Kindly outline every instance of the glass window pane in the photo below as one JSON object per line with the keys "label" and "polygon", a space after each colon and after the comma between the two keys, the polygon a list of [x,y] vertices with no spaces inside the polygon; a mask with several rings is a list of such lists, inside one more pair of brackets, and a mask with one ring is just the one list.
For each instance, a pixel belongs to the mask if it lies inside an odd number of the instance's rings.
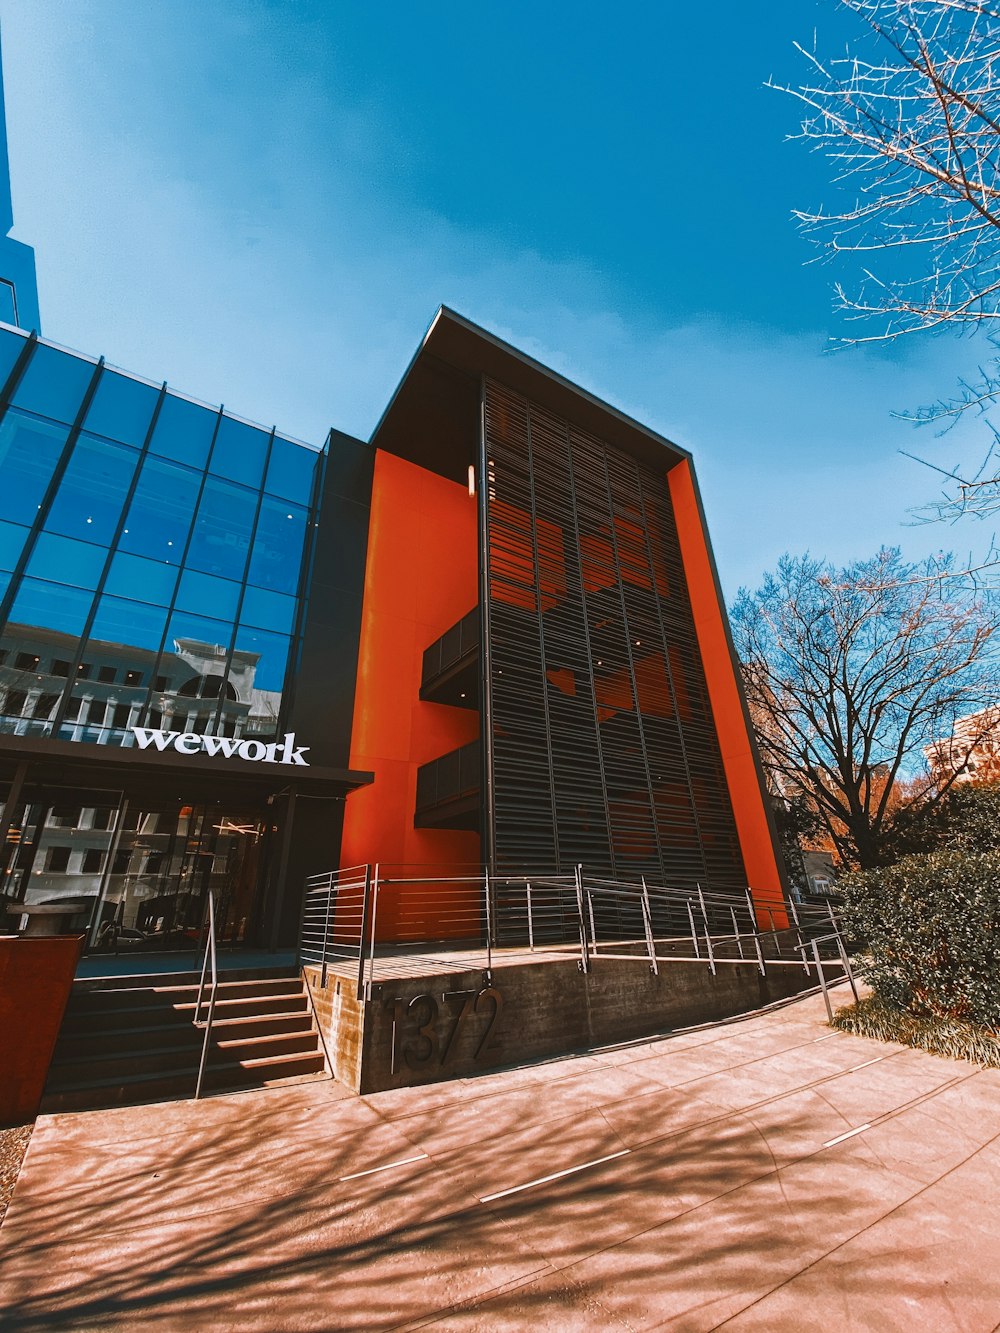
{"label": "glass window pane", "polygon": [[180,564],[198,495],[200,476],[188,469],[148,456],[144,460],[120,543],[120,549],[153,558],[171,564]]}
{"label": "glass window pane", "polygon": [[37,344],[24,375],[12,400],[14,405],[71,425],[75,420],[95,370],[94,364],[43,344]]}
{"label": "glass window pane", "polygon": [[164,714],[166,726],[174,715],[181,717],[192,711],[202,711],[207,718],[214,717],[218,699],[232,696],[232,689],[225,682],[225,670],[233,629],[232,625],[220,621],[176,612],[170,619],[165,649],[161,662],[161,670],[169,682],[169,689],[154,695],[153,706]]}
{"label": "glass window pane", "polygon": [[68,436],[68,429],[35,419],[12,410],[5,415],[0,427],[0,518],[29,524],[34,521]]}
{"label": "glass window pane", "polygon": [[[224,665],[233,633],[233,624],[176,611],[170,621],[166,647],[183,657],[192,644],[198,648],[193,657],[200,661],[207,656],[213,661]],[[176,676],[176,669],[172,671],[166,660],[161,669]]]}
{"label": "glass window pane", "polygon": [[143,445],[159,393],[153,387],[113,371],[105,370],[102,374],[84,423],[89,431],[138,447]]}
{"label": "glass window pane", "polygon": [[0,570],[8,571],[13,570],[21,555],[30,530],[26,527],[5,522],[0,522]]}
{"label": "glass window pane", "polygon": [[285,634],[290,633],[293,629],[297,603],[295,598],[287,595],[248,586],[245,593],[241,615],[241,619],[247,624]]}
{"label": "glass window pane", "polygon": [[90,634],[89,644],[93,645],[97,641],[131,647],[155,652],[159,649],[167,613],[165,607],[156,607],[117,597],[105,595],[101,598]]}
{"label": "glass window pane", "polygon": [[[249,686],[258,691],[279,692],[283,689],[290,640],[286,637],[252,627],[241,625],[237,631],[232,676],[241,698],[249,698]],[[243,673],[242,678],[246,683],[241,689],[238,678],[239,671]]]}
{"label": "glass window pane", "polygon": [[210,464],[210,471],[257,489],[261,486],[268,443],[268,433],[224,416],[220,424]]}
{"label": "glass window pane", "polygon": [[18,323],[14,290],[13,285],[4,279],[0,279],[0,320],[6,323],[14,325]]}
{"label": "glass window pane", "polygon": [[168,393],[159,414],[150,446],[151,451],[178,462],[201,468],[207,460],[218,414],[210,410]]}
{"label": "glass window pane", "polygon": [[5,383],[18,358],[26,343],[26,338],[9,330],[0,330],[0,385]]}
{"label": "glass window pane", "polygon": [[235,616],[239,595],[239,585],[231,580],[225,580],[191,570],[185,570],[181,577],[176,602],[178,610],[231,619]]}
{"label": "glass window pane", "polygon": [[177,579],[178,567],[140,557],[119,552],[114,558],[105,587],[106,592],[118,596],[161,605],[169,605]]}
{"label": "glass window pane", "polygon": [[105,544],[112,541],[138,458],[133,450],[82,434],[78,439],[46,521],[46,530]]}
{"label": "glass window pane", "polygon": [[91,593],[48,582],[30,578],[23,578],[10,615],[10,622],[26,625],[43,627],[73,635],[79,635],[82,631],[93,599]]}
{"label": "glass window pane", "polygon": [[34,577],[72,585],[93,590],[97,588],[107,555],[107,549],[83,542],[42,532],[38,538],[27,568],[27,573]]}
{"label": "glass window pane", "polygon": [[206,483],[196,520],[187,562],[191,567],[224,577],[242,581],[257,502],[255,493],[210,477]]}
{"label": "glass window pane", "polygon": [[268,466],[265,488],[269,493],[293,500],[305,505],[310,504],[313,479],[321,455],[306,448],[279,437],[275,437]]}
{"label": "glass window pane", "polygon": [[256,585],[295,595],[298,588],[308,511],[300,506],[265,496],[258,521],[250,565],[249,582]]}

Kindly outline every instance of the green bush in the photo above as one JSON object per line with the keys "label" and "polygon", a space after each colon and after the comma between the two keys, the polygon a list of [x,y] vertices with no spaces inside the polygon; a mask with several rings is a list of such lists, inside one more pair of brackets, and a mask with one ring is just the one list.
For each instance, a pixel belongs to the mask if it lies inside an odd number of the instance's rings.
{"label": "green bush", "polygon": [[837,884],[844,898],[843,918],[849,941],[866,950],[858,969],[883,1003],[918,1017],[954,1020],[1000,1029],[1000,850],[974,854],[952,850],[908,857],[891,866],[850,874]]}

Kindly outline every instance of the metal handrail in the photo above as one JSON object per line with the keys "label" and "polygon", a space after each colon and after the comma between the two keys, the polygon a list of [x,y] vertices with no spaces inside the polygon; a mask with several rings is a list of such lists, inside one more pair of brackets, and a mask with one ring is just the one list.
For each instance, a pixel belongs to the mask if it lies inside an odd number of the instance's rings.
{"label": "metal handrail", "polygon": [[218,984],[214,899],[213,890],[208,889],[208,936],[206,942],[194,1020],[196,1027],[201,1026],[201,1012],[207,971],[210,963],[211,967],[211,981],[207,1019],[204,1025],[204,1032],[195,1093],[195,1098],[200,1100],[214,1018]]}
{"label": "metal handrail", "polygon": [[[436,874],[428,867],[362,865],[312,876],[308,881],[300,954],[301,962],[318,967],[322,985],[329,967],[355,974],[359,1001],[371,995],[379,967],[411,972],[421,958],[441,964],[449,948],[483,950],[486,977],[490,977],[498,949],[525,947],[573,955],[586,973],[603,958],[643,958],[655,974],[660,962],[683,961],[689,952],[715,974],[724,965],[748,963],[765,976],[769,965],[793,965],[812,972],[811,935],[835,940],[843,958],[836,917],[824,910],[794,907],[772,891],[711,891],[698,884],[689,888],[658,886],[641,877],[634,883],[588,875],[580,864],[570,873],[492,873],[481,867],[474,873]],[[375,918],[388,911],[395,924],[392,938],[380,942]]]}

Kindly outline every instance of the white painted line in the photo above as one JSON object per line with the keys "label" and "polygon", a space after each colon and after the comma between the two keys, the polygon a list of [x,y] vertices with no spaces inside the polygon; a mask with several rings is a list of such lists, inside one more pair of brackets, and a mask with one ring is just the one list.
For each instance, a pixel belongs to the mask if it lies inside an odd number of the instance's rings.
{"label": "white painted line", "polygon": [[626,1149],[607,1156],[563,1170],[512,1188],[481,1197],[480,1202],[485,1203],[509,1196],[564,1177],[624,1156],[629,1154],[630,1150]]}
{"label": "white painted line", "polygon": [[836,1145],[849,1138],[864,1132],[872,1127],[870,1123],[866,1123],[859,1127],[847,1132],[828,1141],[823,1144],[823,1148],[828,1148]]}
{"label": "white painted line", "polygon": [[891,1058],[890,1056],[880,1056],[882,1057],[877,1057],[850,1068],[844,1071],[845,1073],[850,1072],[855,1072],[878,1062]]}
{"label": "white painted line", "polygon": [[832,1039],[840,1034],[836,1032],[831,1032],[833,1033],[826,1034],[813,1040],[813,1044],[827,1040]]}
{"label": "white painted line", "polygon": [[378,1167],[343,1176],[338,1179],[341,1183],[388,1170],[428,1158],[428,1154],[421,1153],[411,1157],[391,1162]]}

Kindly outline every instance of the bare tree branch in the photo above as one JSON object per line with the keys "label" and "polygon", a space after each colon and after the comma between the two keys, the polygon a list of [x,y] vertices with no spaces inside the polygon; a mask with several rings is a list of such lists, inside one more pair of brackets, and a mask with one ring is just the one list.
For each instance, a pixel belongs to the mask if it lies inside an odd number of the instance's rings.
{"label": "bare tree branch", "polygon": [[[973,587],[950,556],[911,566],[893,548],[842,570],[808,557],[784,557],[756,592],[740,590],[731,616],[761,753],[777,794],[806,801],[845,857],[862,865],[879,864],[900,812],[918,802],[932,808],[956,780],[963,765],[929,771],[922,758],[923,748],[953,735],[956,720],[994,704],[1000,694],[1000,664],[994,651],[1000,613],[989,594]],[[901,796],[903,775],[907,779],[905,799]]]}

